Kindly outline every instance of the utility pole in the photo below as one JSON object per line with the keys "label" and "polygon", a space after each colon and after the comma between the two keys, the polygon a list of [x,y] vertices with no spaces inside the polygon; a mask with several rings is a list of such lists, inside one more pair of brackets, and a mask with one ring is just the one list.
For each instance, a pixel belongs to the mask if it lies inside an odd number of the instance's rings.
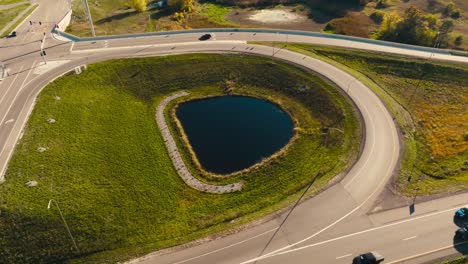
{"label": "utility pole", "polygon": [[42,59],[43,57],[44,63],[45,64],[47,64],[46,56],[46,52],[44,50],[45,42],[46,34],[44,33],[43,39],[41,41],[40,51],[41,53],[40,52]]}
{"label": "utility pole", "polygon": [[94,37],[96,36],[93,23],[89,7],[88,2],[88,0],[84,0],[85,7],[88,18],[89,23],[91,30],[93,38]]}

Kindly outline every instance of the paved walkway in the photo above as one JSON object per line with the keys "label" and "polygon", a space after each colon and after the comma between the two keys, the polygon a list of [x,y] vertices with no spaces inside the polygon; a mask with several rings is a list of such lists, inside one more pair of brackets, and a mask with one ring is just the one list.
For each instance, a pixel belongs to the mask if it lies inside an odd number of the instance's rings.
{"label": "paved walkway", "polygon": [[[33,8],[36,8],[37,5],[34,4],[29,6],[28,7],[18,14],[18,16],[16,17],[5,26],[4,28],[0,29],[0,35],[1,35],[9,29],[10,29],[10,27],[19,21],[19,19],[23,18],[24,14],[25,14],[30,10]],[[11,4],[13,5],[6,5],[0,6],[0,10],[2,10],[2,7],[7,6],[12,6],[16,4]],[[20,4],[29,3],[27,2],[20,2],[22,3],[17,3]]]}
{"label": "paved walkway", "polygon": [[172,135],[169,130],[166,122],[164,116],[164,110],[167,104],[172,100],[189,94],[186,92],[180,92],[165,98],[158,106],[157,109],[156,118],[158,126],[161,131],[165,144],[174,166],[180,176],[186,184],[195,189],[204,192],[220,194],[233,192],[242,190],[243,183],[236,183],[225,185],[219,186],[207,184],[202,182],[196,178],[190,173],[182,159]]}

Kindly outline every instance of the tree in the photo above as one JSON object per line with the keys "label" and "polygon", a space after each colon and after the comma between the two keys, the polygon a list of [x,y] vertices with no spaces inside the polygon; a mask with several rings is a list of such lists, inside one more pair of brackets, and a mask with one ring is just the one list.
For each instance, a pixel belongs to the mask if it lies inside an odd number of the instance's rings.
{"label": "tree", "polygon": [[437,34],[436,31],[437,20],[434,16],[428,15],[424,16],[422,11],[412,6],[406,10],[403,18],[401,18],[395,13],[393,13],[386,15],[380,29],[376,35],[378,39],[400,42],[403,43],[420,45],[431,46]]}
{"label": "tree", "polygon": [[455,7],[455,5],[452,1],[448,3],[444,9],[443,13],[446,15],[450,15],[453,11]]}
{"label": "tree", "polygon": [[456,46],[460,46],[462,44],[463,40],[463,36],[461,35],[460,35],[456,37],[454,41],[454,43]]}
{"label": "tree", "polygon": [[147,5],[146,0],[132,0],[132,7],[138,12],[142,12],[146,11],[147,7]]}
{"label": "tree", "polygon": [[442,47],[447,47],[449,43],[449,34],[453,31],[454,27],[454,24],[452,20],[444,20],[439,28],[439,46]]}
{"label": "tree", "polygon": [[396,12],[392,12],[385,15],[382,23],[379,30],[376,35],[377,39],[387,40],[392,41],[396,41],[398,37],[397,30],[397,28],[401,20],[399,16]]}

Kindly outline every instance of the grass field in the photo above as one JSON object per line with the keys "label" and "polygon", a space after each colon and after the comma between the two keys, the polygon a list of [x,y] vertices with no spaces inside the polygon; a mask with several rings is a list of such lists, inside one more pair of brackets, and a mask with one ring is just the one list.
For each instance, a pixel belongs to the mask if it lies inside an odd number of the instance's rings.
{"label": "grass field", "polygon": [[[103,0],[97,5],[90,2],[90,7],[97,35],[112,35],[130,33],[134,33],[175,30],[197,28],[232,27],[237,25],[224,19],[224,18],[232,9],[211,3],[201,4],[196,4],[195,11],[182,21],[177,21],[173,19],[173,13],[166,9],[151,9],[144,12],[138,13],[128,5],[128,1],[118,0]],[[72,22],[66,31],[79,36],[90,36],[90,30],[86,20],[82,2],[81,0],[73,0],[73,13]]]}
{"label": "grass field", "polygon": [[11,26],[10,28],[3,33],[1,37],[3,37],[10,34],[13,30],[25,20],[29,15],[35,11],[38,6],[39,5],[34,5],[17,20],[17,22],[12,25]]}
{"label": "grass field", "polygon": [[4,10],[0,10],[0,30],[2,29],[15,18],[25,9],[31,4],[21,4],[21,5],[8,9]]}
{"label": "grass field", "polygon": [[[377,1],[369,1],[366,5],[356,6],[355,0],[345,4],[331,1],[319,0],[307,0],[301,1],[297,0],[271,1],[248,0],[236,1],[194,0],[194,11],[180,21],[174,21],[173,12],[166,9],[154,9],[139,13],[129,7],[128,2],[121,0],[101,0],[99,1],[90,1],[90,7],[95,23],[96,30],[98,35],[109,35],[116,34],[201,28],[236,27],[254,27],[277,28],[279,24],[259,23],[254,23],[247,19],[243,19],[242,23],[229,15],[242,13],[242,17],[247,17],[260,9],[276,7],[279,9],[284,8],[281,4],[288,5],[294,10],[300,7],[309,16],[308,23],[284,24],[280,28],[289,29],[319,31],[369,38],[379,29],[380,24],[371,19],[371,14],[376,11],[383,13],[397,12],[401,17],[410,6],[415,6],[424,14],[431,14],[439,20],[439,25],[445,20],[452,20],[454,24],[454,31],[449,36],[449,48],[462,49],[468,50],[468,0],[453,0],[456,9],[461,9],[461,18],[453,19],[444,14],[444,9],[451,0],[414,0],[410,1],[388,0],[386,5],[382,7],[377,7]],[[67,29],[70,33],[80,36],[89,36],[90,31],[86,22],[81,0],[73,0],[73,16],[71,26]],[[454,40],[461,35],[463,39],[461,45],[455,45]],[[229,17],[237,22],[229,21]]]}
{"label": "grass field", "polygon": [[7,5],[16,3],[21,2],[27,2],[24,0],[0,0],[0,5]]}
{"label": "grass field", "polygon": [[363,82],[374,90],[385,102],[396,118],[403,132],[405,142],[401,171],[397,184],[400,191],[408,195],[419,194],[430,194],[468,189],[468,115],[466,111],[468,98],[468,69],[467,65],[450,64],[439,62],[430,63],[422,59],[413,59],[356,50],[352,52],[338,48],[320,47],[304,45],[287,45],[291,49],[324,59],[356,76]]}
{"label": "grass field", "polygon": [[[316,193],[332,177],[343,170],[356,156],[359,141],[358,124],[351,106],[334,87],[315,75],[292,66],[265,58],[223,55],[182,55],[178,56],[109,61],[92,65],[80,75],[72,75],[61,78],[48,85],[40,95],[24,135],[16,149],[6,175],[6,182],[0,186],[0,263],[116,262],[155,250],[184,243],[194,239],[238,226],[282,208],[293,202],[313,182],[309,195]],[[246,187],[241,192],[223,195],[201,193],[186,186],[176,173],[171,163],[155,121],[156,104],[166,95],[181,89],[189,89],[194,94],[220,94],[226,80],[235,80],[235,93],[255,95],[283,101],[284,108],[298,121],[298,138],[285,155],[256,170],[223,180],[217,180],[220,184],[235,181],[243,181]],[[55,206],[47,210],[48,199],[56,199],[77,242],[79,251],[74,250]],[[318,130],[326,125],[344,129],[345,134],[322,135]],[[39,185],[33,188],[24,186],[30,180],[37,180]],[[47,124],[49,118],[57,119],[57,124]],[[48,149],[43,154],[37,151],[40,146]]]}

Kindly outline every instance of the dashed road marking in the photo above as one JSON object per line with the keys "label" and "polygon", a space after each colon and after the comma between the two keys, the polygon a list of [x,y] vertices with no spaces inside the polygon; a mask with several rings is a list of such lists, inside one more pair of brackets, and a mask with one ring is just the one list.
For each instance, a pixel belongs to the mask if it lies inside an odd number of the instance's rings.
{"label": "dashed road marking", "polygon": [[4,124],[6,124],[14,122],[15,119],[9,119],[11,120],[7,120]]}
{"label": "dashed road marking", "polygon": [[337,260],[340,259],[348,257],[352,255],[353,254],[347,254],[342,256],[336,257]]}

